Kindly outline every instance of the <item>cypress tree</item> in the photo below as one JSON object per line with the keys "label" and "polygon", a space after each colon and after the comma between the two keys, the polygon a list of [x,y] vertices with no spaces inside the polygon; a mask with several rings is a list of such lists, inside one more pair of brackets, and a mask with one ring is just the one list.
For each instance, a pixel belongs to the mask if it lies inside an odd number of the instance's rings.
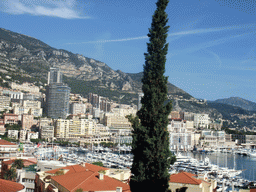
{"label": "cypress tree", "polygon": [[145,61],[142,82],[143,83],[142,90],[144,94],[141,100],[142,106],[135,117],[129,116],[127,117],[132,124],[133,129],[132,131],[133,135],[132,152],[134,156],[133,163],[131,170],[132,174],[130,182],[131,192],[141,191],[157,191],[164,192],[168,190],[169,175],[168,170],[173,160],[175,161],[169,149],[169,134],[167,129],[168,121],[168,116],[171,110],[172,106],[171,102],[166,103],[167,99],[167,77],[164,76],[165,70],[166,55],[168,50],[168,45],[166,41],[168,34],[167,34],[169,26],[167,26],[168,19],[165,10],[169,1],[167,0],[160,0],[156,3],[157,8],[153,16],[151,27],[149,30],[148,36],[150,41],[147,45],[147,49],[148,53],[145,53]]}

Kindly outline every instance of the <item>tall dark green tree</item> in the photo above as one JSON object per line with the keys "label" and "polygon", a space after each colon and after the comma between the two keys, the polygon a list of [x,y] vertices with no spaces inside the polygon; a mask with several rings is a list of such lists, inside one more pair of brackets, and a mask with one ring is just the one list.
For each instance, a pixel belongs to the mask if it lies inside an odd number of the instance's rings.
{"label": "tall dark green tree", "polygon": [[164,192],[168,190],[169,183],[168,185],[169,178],[168,169],[173,160],[175,161],[169,149],[169,134],[167,129],[168,121],[168,116],[171,110],[172,106],[171,102],[167,102],[167,77],[164,76],[165,70],[166,57],[168,50],[168,45],[166,41],[168,34],[167,34],[169,26],[167,26],[168,19],[165,10],[169,1],[167,0],[160,0],[156,3],[157,8],[153,16],[151,27],[148,35],[150,42],[146,44],[148,53],[145,53],[145,62],[142,81],[143,85],[142,88],[144,95],[141,100],[142,106],[138,112],[136,117],[128,116],[129,121],[132,123],[133,131],[132,153],[134,154],[133,164],[131,170],[132,174],[130,182],[130,185],[132,192],[139,191],[154,191]]}

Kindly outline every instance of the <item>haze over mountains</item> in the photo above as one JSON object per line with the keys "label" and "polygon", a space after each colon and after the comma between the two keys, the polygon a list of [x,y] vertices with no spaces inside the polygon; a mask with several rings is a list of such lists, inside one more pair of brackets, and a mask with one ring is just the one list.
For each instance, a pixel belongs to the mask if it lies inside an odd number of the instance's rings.
{"label": "haze over mountains", "polygon": [[[65,50],[56,49],[35,38],[20,34],[1,28],[0,29],[0,76],[5,80],[7,75],[14,81],[22,82],[26,81],[31,82],[36,82],[37,85],[43,85],[46,83],[47,73],[52,66],[61,68],[64,75],[64,81],[70,86],[73,93],[79,93],[85,96],[90,92],[96,93],[100,95],[108,97],[111,99],[118,100],[119,96],[123,94],[125,96],[121,102],[129,104],[132,103],[137,104],[137,93],[141,91],[142,82],[141,84],[142,72],[132,74],[123,72],[119,70],[116,71],[110,68],[107,64],[79,54],[75,54]],[[210,106],[206,103],[197,105],[196,103],[184,101],[174,101],[173,108],[179,110],[184,110],[194,112],[203,112],[220,116],[220,111],[216,110],[214,106]],[[256,111],[256,103],[251,102],[241,98],[233,97],[235,98],[221,99],[209,103],[220,103],[240,107],[245,110]],[[168,83],[168,91],[169,95],[185,99],[193,99],[192,96],[181,89],[170,83]]]}

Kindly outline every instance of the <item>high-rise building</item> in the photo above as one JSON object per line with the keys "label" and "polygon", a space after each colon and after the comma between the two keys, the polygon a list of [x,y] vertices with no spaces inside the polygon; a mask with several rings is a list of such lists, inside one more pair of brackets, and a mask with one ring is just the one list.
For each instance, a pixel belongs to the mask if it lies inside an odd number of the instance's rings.
{"label": "high-rise building", "polygon": [[48,85],[54,83],[62,83],[62,74],[59,68],[51,67],[49,72],[48,73]]}
{"label": "high-rise building", "polygon": [[64,118],[68,115],[69,109],[69,105],[70,87],[69,87],[63,83],[62,82],[62,73],[61,73],[59,68],[50,68],[50,72],[48,74],[48,85],[46,88],[46,105],[48,118],[49,117],[56,119],[59,118]]}
{"label": "high-rise building", "polygon": [[47,116],[55,119],[60,118],[66,118],[67,114],[68,116],[69,108],[69,99],[70,91],[71,89],[66,85],[62,83],[53,83],[55,84],[51,84],[46,87],[46,100],[47,112]]}

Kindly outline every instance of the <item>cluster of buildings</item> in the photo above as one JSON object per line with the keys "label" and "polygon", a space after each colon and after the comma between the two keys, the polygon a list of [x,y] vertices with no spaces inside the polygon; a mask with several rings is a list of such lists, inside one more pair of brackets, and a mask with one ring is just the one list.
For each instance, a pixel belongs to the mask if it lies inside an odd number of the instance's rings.
{"label": "cluster of buildings", "polygon": [[[44,87],[38,87],[30,83],[24,83],[21,85],[11,82],[9,86],[13,89],[0,89],[0,111],[3,115],[0,118],[0,134],[7,132],[8,137],[18,139],[23,142],[28,142],[32,139],[44,139],[49,141],[56,140],[70,140],[79,141],[81,144],[93,142],[99,143],[106,142],[131,143],[132,139],[131,134],[131,124],[126,117],[129,114],[135,115],[141,106],[140,101],[144,94],[138,94],[138,106],[134,105],[126,105],[114,102],[106,98],[93,93],[89,93],[87,99],[78,94],[72,94],[70,88],[62,82],[62,74],[59,68],[52,67],[49,71],[45,94],[39,91]],[[255,137],[252,135],[232,135],[226,134],[221,130],[222,124],[222,120],[211,120],[208,114],[204,114],[176,111],[172,111],[169,116],[169,122],[168,129],[170,137],[170,148],[176,150],[187,150],[191,149],[195,146],[207,147],[226,146],[230,146],[238,144],[249,145],[255,145]],[[21,130],[6,129],[6,124],[12,125],[17,124],[21,125]]]}

